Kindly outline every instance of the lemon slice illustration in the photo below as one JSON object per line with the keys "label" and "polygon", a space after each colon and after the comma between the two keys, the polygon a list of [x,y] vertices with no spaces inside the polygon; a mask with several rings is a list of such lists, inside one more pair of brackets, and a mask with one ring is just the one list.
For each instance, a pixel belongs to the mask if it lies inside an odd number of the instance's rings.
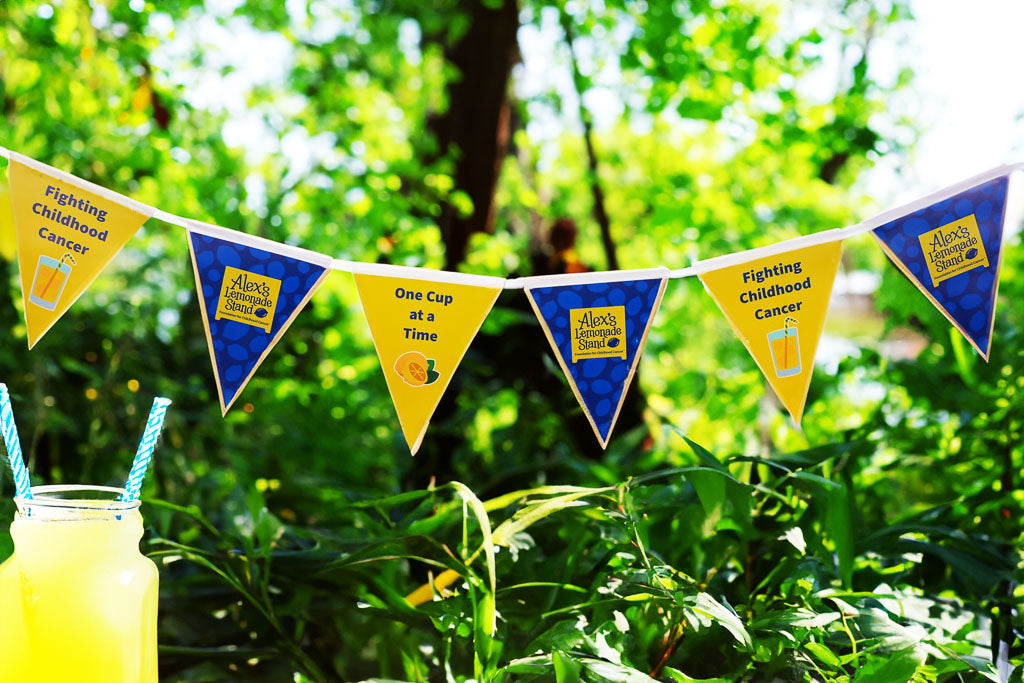
{"label": "lemon slice illustration", "polygon": [[410,351],[399,356],[395,363],[394,369],[404,382],[412,386],[422,386],[428,382],[428,374],[432,367],[433,363],[426,358],[422,353],[415,351]]}

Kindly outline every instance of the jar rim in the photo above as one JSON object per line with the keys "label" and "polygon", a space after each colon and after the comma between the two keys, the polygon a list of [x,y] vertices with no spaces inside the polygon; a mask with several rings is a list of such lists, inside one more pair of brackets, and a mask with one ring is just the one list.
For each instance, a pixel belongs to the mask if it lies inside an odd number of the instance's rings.
{"label": "jar rim", "polygon": [[15,497],[15,501],[20,512],[32,514],[30,511],[63,511],[124,512],[137,510],[141,502],[137,499],[129,501],[121,500],[121,496],[125,493],[125,489],[116,487],[70,484],[36,486],[31,488],[33,498]]}

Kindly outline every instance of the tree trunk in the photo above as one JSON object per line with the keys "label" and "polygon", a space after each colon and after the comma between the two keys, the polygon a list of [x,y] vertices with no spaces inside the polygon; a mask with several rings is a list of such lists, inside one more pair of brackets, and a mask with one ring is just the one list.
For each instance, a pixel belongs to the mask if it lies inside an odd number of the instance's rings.
{"label": "tree trunk", "polygon": [[[455,45],[445,45],[446,60],[460,72],[448,86],[448,110],[427,122],[438,141],[440,154],[454,156],[454,189],[467,193],[473,204],[472,214],[465,216],[450,202],[443,203],[439,223],[442,241],[445,246],[445,270],[455,270],[465,260],[470,236],[476,232],[494,232],[494,194],[502,163],[507,153],[510,134],[509,80],[512,68],[519,58],[517,35],[519,25],[517,0],[506,0],[498,9],[489,9],[479,0],[464,0],[461,9],[468,15],[469,23],[465,33]],[[463,447],[465,439],[461,429],[445,429],[455,415],[462,376],[456,375],[438,405],[432,418],[435,428],[418,453],[405,477],[407,485],[424,488],[434,476],[443,482],[453,474],[453,454]]]}
{"label": "tree trunk", "polygon": [[461,74],[448,86],[448,110],[430,123],[441,152],[455,156],[454,183],[456,189],[466,193],[473,202],[472,214],[465,216],[450,202],[443,204],[439,222],[442,240],[446,247],[445,269],[454,270],[465,259],[470,236],[476,232],[493,232],[494,214],[493,198],[501,166],[508,148],[510,111],[507,95],[510,73],[519,56],[517,41],[518,9],[516,0],[507,0],[497,9],[486,8],[480,0],[466,0],[464,5],[470,21],[466,32],[455,45],[446,47],[446,58]]}

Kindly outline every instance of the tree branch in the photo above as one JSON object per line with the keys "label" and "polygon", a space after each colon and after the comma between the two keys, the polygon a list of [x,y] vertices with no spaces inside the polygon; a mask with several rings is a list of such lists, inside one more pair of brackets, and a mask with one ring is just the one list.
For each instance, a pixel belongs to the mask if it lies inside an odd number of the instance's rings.
{"label": "tree branch", "polygon": [[574,35],[571,18],[563,8],[560,15],[565,37],[569,50],[574,86],[577,95],[579,116],[584,130],[584,139],[588,157],[588,179],[593,197],[593,214],[600,228],[602,244],[605,252],[607,267],[612,270],[618,270],[619,266],[615,244],[611,237],[610,220],[606,210],[604,196],[598,173],[598,161],[593,141],[593,118],[582,102],[584,88],[583,79],[574,51]]}

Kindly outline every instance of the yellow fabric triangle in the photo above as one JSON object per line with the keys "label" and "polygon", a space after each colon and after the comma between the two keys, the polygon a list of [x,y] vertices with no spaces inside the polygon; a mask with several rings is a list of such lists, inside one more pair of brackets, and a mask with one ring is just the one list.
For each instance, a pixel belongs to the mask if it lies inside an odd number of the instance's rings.
{"label": "yellow fabric triangle", "polygon": [[798,425],[802,417],[813,369],[815,354],[823,330],[834,281],[841,257],[842,243],[838,241],[812,246],[719,269],[700,275],[702,282],[756,362],[780,400]]}
{"label": "yellow fabric triangle", "polygon": [[6,182],[0,181],[0,257],[7,261],[12,261],[16,254],[16,233],[14,225],[13,208],[9,186]]}
{"label": "yellow fabric triangle", "polygon": [[8,175],[11,191],[29,349],[35,344],[81,295],[152,213],[127,207],[128,199],[53,169],[51,174],[43,171],[48,168],[36,162],[31,166],[12,158],[8,168]]}
{"label": "yellow fabric triangle", "polygon": [[500,293],[500,288],[355,273],[354,279],[371,334],[404,436],[413,455],[417,452],[435,409],[469,346]]}

